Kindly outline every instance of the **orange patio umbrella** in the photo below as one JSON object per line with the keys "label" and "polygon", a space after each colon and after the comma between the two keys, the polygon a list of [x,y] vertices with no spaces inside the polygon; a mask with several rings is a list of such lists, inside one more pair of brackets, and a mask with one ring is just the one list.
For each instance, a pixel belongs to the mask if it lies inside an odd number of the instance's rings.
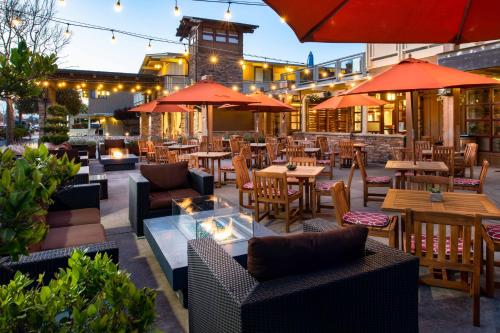
{"label": "orange patio umbrella", "polygon": [[226,87],[209,79],[205,79],[197,82],[190,86],[173,93],[167,96],[162,97],[157,100],[160,104],[174,104],[197,105],[203,105],[207,107],[207,115],[206,120],[209,143],[212,139],[213,109],[208,106],[218,106],[226,104],[239,105],[244,105],[256,102],[256,100],[243,94]]}
{"label": "orange patio umbrella", "polygon": [[374,43],[464,43],[500,39],[500,0],[425,0],[419,1],[409,0],[327,0],[310,2],[301,0],[263,0],[289,24],[301,42],[351,42]]}
{"label": "orange patio umbrella", "polygon": [[319,104],[312,108],[312,110],[323,110],[327,109],[329,110],[359,106],[380,106],[388,103],[388,102],[366,95],[341,95],[339,96],[335,96]]}
{"label": "orange patio umbrella", "polygon": [[344,94],[354,94],[378,92],[391,91],[402,91],[431,90],[444,88],[465,87],[500,84],[500,81],[476,74],[470,73],[412,58],[408,58],[393,66],[387,70],[377,75],[370,80],[366,81]]}
{"label": "orange patio umbrella", "polygon": [[250,95],[256,102],[245,105],[235,105],[227,104],[220,107],[219,109],[225,109],[237,111],[267,112],[277,113],[282,112],[290,112],[296,110],[293,107],[274,98],[260,92],[257,92]]}
{"label": "orange patio umbrella", "polygon": [[129,110],[131,112],[152,112],[156,113],[156,112],[160,113],[175,112],[189,112],[189,109],[186,107],[181,105],[167,104],[159,104],[157,100],[155,100],[150,102],[139,105]]}

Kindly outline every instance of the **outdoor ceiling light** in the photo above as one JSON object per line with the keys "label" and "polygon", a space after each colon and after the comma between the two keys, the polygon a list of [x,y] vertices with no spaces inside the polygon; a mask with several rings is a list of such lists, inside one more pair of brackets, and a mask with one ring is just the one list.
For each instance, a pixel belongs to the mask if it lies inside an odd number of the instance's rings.
{"label": "outdoor ceiling light", "polygon": [[122,8],[120,0],[117,0],[114,6],[114,10],[118,12],[119,12],[123,9]]}
{"label": "outdoor ceiling light", "polygon": [[230,20],[232,15],[230,9],[231,3],[229,0],[228,5],[226,12],[225,11],[224,16],[226,20]]}
{"label": "outdoor ceiling light", "polygon": [[69,29],[69,25],[68,23],[65,31],[64,34],[67,38],[68,37],[72,34],[71,33]]}
{"label": "outdoor ceiling light", "polygon": [[176,16],[180,16],[181,14],[181,12],[178,6],[177,0],[175,1],[174,14]]}

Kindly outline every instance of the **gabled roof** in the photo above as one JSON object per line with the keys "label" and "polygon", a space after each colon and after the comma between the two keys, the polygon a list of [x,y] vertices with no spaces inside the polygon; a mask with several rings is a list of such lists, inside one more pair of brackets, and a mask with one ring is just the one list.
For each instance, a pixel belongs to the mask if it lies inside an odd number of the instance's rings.
{"label": "gabled roof", "polygon": [[203,18],[187,16],[183,16],[177,29],[176,36],[180,37],[181,41],[184,38],[188,37],[190,31],[192,27],[196,27],[202,23],[205,23],[222,28],[234,30],[239,32],[246,33],[252,33],[259,27],[256,25],[252,25],[244,23],[232,22],[222,20],[218,20]]}

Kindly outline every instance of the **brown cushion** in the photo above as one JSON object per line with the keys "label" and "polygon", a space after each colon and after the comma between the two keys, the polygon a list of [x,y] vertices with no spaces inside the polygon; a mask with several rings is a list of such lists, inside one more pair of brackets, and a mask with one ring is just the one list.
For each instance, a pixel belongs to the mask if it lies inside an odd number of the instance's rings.
{"label": "brown cushion", "polygon": [[329,268],[341,263],[363,256],[368,231],[366,227],[357,225],[320,233],[312,232],[282,236],[272,236],[249,239],[248,247],[247,268],[249,273],[259,281],[263,281],[290,275],[308,272],[324,268]]}
{"label": "brown cushion", "polygon": [[197,197],[201,195],[198,192],[190,188],[186,188],[184,189],[180,189],[168,191],[164,191],[150,192],[149,196],[150,204],[150,209],[154,209],[171,208],[172,204],[172,199],[177,199],[191,197]]}
{"label": "brown cushion", "polygon": [[188,162],[180,162],[178,163],[155,165],[141,165],[140,168],[141,174],[150,181],[151,191],[161,191],[179,189],[187,188],[190,186],[189,177]]}
{"label": "brown cushion", "polygon": [[100,224],[100,213],[99,209],[95,208],[83,208],[85,209],[80,209],[57,211],[52,211],[48,212],[46,219],[48,225],[52,227],[64,227],[76,225],[91,224]]}
{"label": "brown cushion", "polygon": [[118,148],[122,149],[125,148],[125,143],[123,139],[108,139],[104,141],[104,146],[106,150],[109,150],[111,148]]}
{"label": "brown cushion", "polygon": [[41,249],[46,250],[64,248],[89,244],[98,243],[106,241],[106,238],[103,226],[100,224],[87,224],[83,225],[55,228],[50,228],[45,239],[42,244]]}

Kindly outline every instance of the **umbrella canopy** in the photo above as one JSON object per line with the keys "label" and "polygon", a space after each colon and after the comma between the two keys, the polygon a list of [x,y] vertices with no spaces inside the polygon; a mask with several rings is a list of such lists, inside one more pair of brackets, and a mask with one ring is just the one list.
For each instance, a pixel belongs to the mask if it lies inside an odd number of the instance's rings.
{"label": "umbrella canopy", "polygon": [[357,106],[380,106],[388,103],[388,102],[366,95],[346,95],[342,96],[335,96],[319,104],[311,109],[314,110],[335,109],[352,107]]}
{"label": "umbrella canopy", "polygon": [[218,109],[225,110],[243,111],[262,112],[271,112],[275,113],[282,112],[288,112],[295,111],[295,108],[276,99],[259,92],[250,95],[256,102],[245,105],[236,105],[226,104]]}
{"label": "umbrella canopy", "polygon": [[159,113],[168,112],[189,112],[189,109],[184,106],[180,105],[168,104],[159,104],[157,100],[155,100],[148,103],[142,104],[133,108],[128,111],[133,112],[161,112]]}
{"label": "umbrella canopy", "polygon": [[483,76],[433,64],[426,61],[409,58],[381,73],[371,79],[348,91],[344,94],[354,94],[389,91],[408,91],[434,89],[475,86],[480,85],[487,85],[500,84],[499,81]]}
{"label": "umbrella canopy", "polygon": [[309,1],[297,0],[263,0],[271,7],[289,24],[301,42],[311,41],[320,42],[349,42],[382,43],[462,43],[500,39],[500,0],[425,0],[421,1],[409,0],[333,0],[315,1],[313,6]]}
{"label": "umbrella canopy", "polygon": [[241,93],[235,91],[222,85],[209,80],[202,80],[190,86],[173,93],[167,96],[161,97],[157,101],[162,104],[174,104],[197,105],[215,105],[215,106],[227,104],[243,105],[255,102],[255,100]]}

